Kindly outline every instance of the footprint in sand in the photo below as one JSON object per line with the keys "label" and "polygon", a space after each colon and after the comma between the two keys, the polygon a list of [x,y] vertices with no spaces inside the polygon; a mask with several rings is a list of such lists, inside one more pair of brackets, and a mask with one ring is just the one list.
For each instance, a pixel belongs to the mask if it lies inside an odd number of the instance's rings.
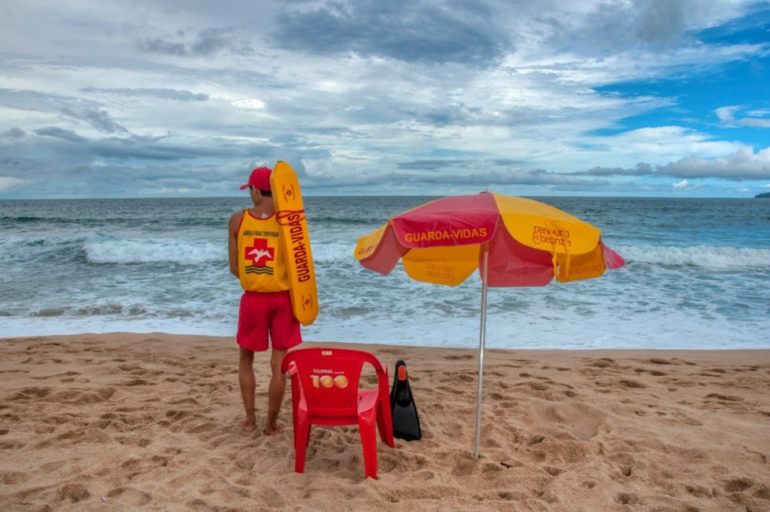
{"label": "footprint in sand", "polygon": [[80,372],[72,371],[63,372],[51,375],[44,376],[30,377],[34,380],[45,380],[62,377],[69,377],[78,376],[82,374]]}
{"label": "footprint in sand", "polygon": [[603,358],[592,361],[588,366],[598,368],[607,368],[615,365],[616,363],[614,359],[608,358]]}
{"label": "footprint in sand", "polygon": [[12,401],[24,401],[37,400],[45,398],[51,394],[53,388],[45,387],[29,387],[23,389],[19,392],[14,395],[9,399]]}
{"label": "footprint in sand", "polygon": [[5,485],[13,485],[23,483],[29,480],[30,476],[26,473],[10,471],[0,472],[0,482]]}
{"label": "footprint in sand", "polygon": [[660,358],[652,358],[647,360],[647,362],[651,364],[662,365],[677,365],[680,364],[673,360],[668,360]]}
{"label": "footprint in sand", "polygon": [[638,389],[645,388],[648,387],[644,384],[640,382],[634,380],[628,379],[623,379],[618,382],[621,386],[628,388],[633,388]]}
{"label": "footprint in sand", "polygon": [[743,401],[743,398],[733,395],[724,395],[716,393],[711,393],[705,396],[706,399],[714,399],[725,402],[738,402]]}
{"label": "footprint in sand", "polygon": [[571,403],[567,404],[551,405],[542,408],[539,412],[539,416],[546,422],[552,425],[556,425],[571,435],[580,440],[584,441],[593,438],[598,432],[599,428],[605,421],[606,414],[600,410],[582,403]]}
{"label": "footprint in sand", "polygon": [[78,483],[71,483],[65,485],[58,490],[59,499],[63,501],[68,500],[74,503],[81,501],[91,496],[86,487]]}
{"label": "footprint in sand", "polygon": [[117,389],[110,387],[105,387],[94,391],[78,391],[76,390],[59,392],[52,396],[47,401],[77,405],[84,405],[104,402],[110,399],[115,393]]}
{"label": "footprint in sand", "polygon": [[752,480],[745,478],[738,478],[729,480],[725,483],[723,487],[726,492],[733,493],[737,493],[742,492],[748,489],[754,485],[754,483]]}
{"label": "footprint in sand", "polygon": [[616,502],[625,505],[637,505],[642,503],[640,498],[634,494],[626,493],[620,493],[616,495]]}
{"label": "footprint in sand", "polygon": [[149,446],[153,441],[150,439],[138,436],[119,436],[114,439],[122,445],[127,446],[134,446],[142,448]]}
{"label": "footprint in sand", "polygon": [[152,500],[151,496],[147,493],[130,487],[118,487],[109,491],[106,496],[109,502],[114,502],[124,506],[137,507],[147,506]]}

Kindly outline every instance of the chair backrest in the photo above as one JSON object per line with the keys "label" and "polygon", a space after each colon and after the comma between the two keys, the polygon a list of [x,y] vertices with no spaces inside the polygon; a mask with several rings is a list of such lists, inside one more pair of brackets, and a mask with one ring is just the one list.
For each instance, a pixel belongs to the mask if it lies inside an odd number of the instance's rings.
{"label": "chair backrest", "polygon": [[[387,371],[373,354],[360,350],[333,348],[308,348],[290,351],[285,357],[282,364],[282,371],[292,371],[292,384],[300,386],[300,392],[305,401],[310,416],[334,418],[348,417],[354,420],[357,416],[359,382],[363,365],[368,362],[377,372],[380,394],[384,388],[387,400]],[[292,393],[295,404],[297,397],[294,388]]]}

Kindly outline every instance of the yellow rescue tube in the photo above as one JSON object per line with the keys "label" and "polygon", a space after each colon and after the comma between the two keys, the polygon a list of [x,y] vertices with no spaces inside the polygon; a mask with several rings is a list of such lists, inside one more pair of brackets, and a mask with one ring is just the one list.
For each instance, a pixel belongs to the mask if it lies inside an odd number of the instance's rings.
{"label": "yellow rescue tube", "polygon": [[298,177],[289,164],[278,160],[271,174],[271,187],[280,233],[280,239],[286,258],[293,312],[298,321],[304,325],[311,325],[317,316],[318,310],[317,288],[308,227]]}

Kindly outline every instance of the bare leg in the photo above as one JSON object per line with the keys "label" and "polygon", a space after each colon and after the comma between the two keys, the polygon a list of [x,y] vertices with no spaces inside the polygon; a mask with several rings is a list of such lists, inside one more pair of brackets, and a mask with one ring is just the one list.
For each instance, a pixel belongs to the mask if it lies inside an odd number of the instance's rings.
{"label": "bare leg", "polygon": [[240,353],[239,356],[239,382],[245,413],[245,418],[241,423],[242,429],[247,432],[252,432],[256,430],[255,407],[255,393],[256,381],[253,368],[254,353],[239,346]]}
{"label": "bare leg", "polygon": [[283,359],[286,354],[287,350],[273,350],[271,357],[271,369],[272,373],[268,393],[268,408],[267,423],[264,432],[267,435],[272,435],[282,430],[282,426],[277,423],[277,420],[283,400],[285,391],[285,378],[281,371],[281,366]]}

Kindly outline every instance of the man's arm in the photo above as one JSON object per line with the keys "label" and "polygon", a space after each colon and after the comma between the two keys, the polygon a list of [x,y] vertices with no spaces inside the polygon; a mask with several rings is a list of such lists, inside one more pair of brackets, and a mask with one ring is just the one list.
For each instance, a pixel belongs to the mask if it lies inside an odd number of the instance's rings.
{"label": "man's arm", "polygon": [[229,234],[228,241],[229,264],[230,272],[239,279],[237,249],[237,237],[243,214],[242,212],[236,212],[230,217],[228,229]]}

